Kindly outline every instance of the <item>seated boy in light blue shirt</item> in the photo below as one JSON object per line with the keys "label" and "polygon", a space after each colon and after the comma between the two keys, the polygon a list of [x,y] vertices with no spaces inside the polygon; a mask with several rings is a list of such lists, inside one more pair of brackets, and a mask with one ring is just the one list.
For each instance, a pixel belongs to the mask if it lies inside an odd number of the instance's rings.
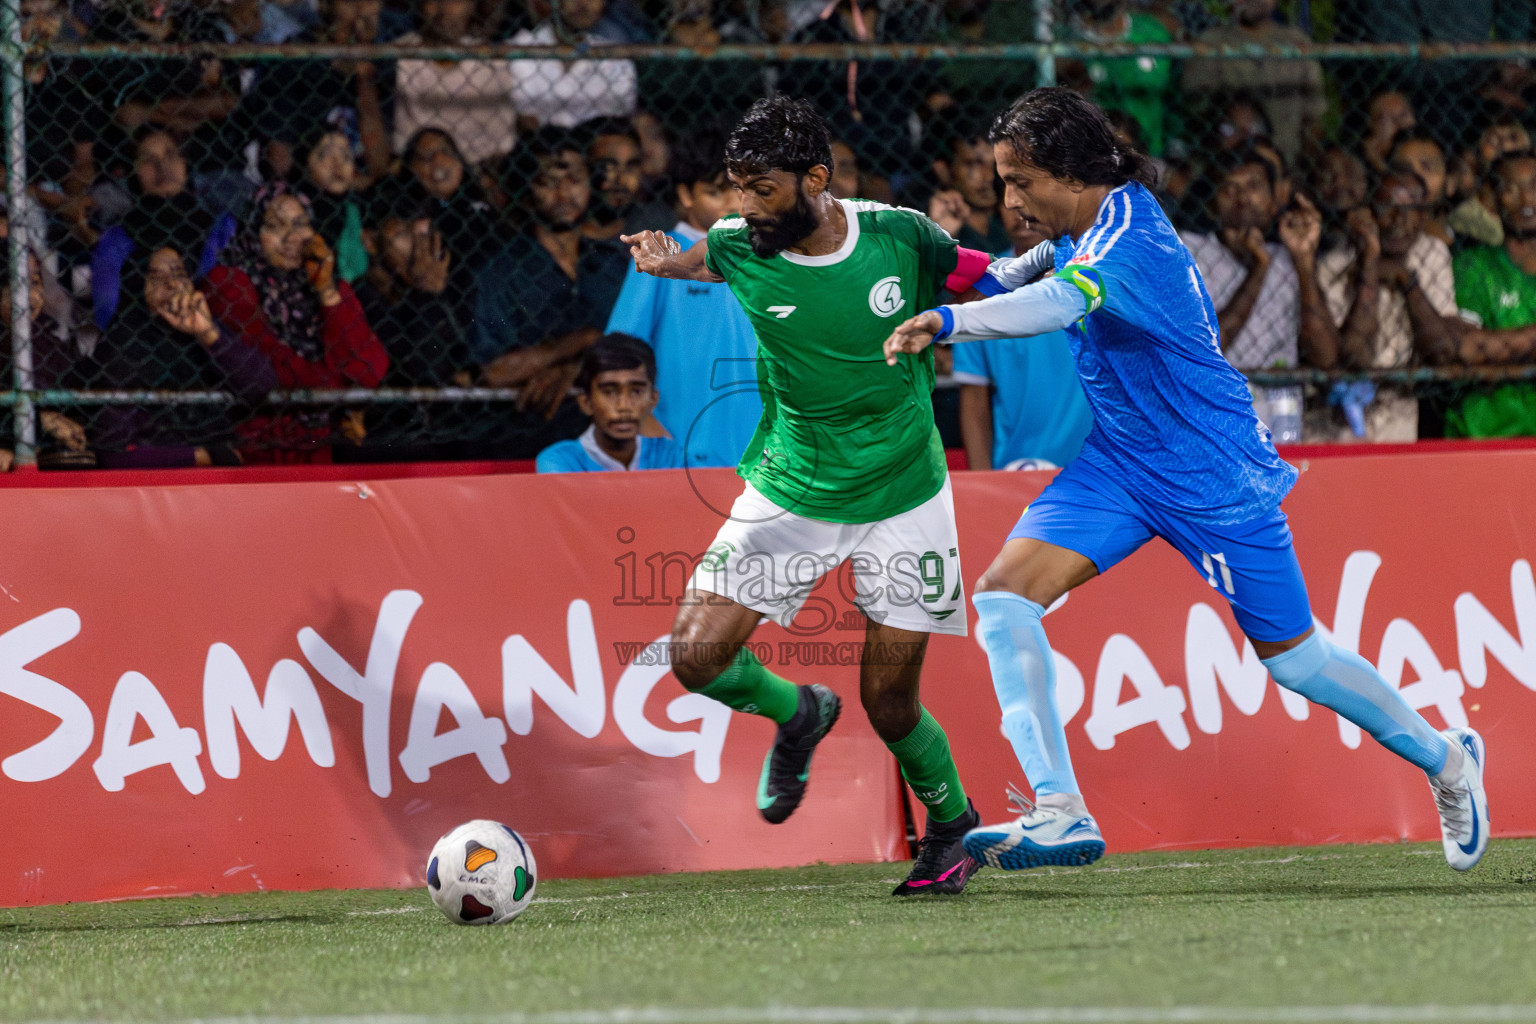
{"label": "seated boy in light blue shirt", "polygon": [[[610,316],[606,330],[634,335],[654,346],[660,368],[657,420],[685,447],[689,466],[736,466],[754,434],[763,412],[756,371],[757,340],[744,311],[727,284],[665,279],[630,272]],[[685,250],[701,240],[719,218],[739,213],[739,197],[726,178],[723,134],[705,129],[680,140],[673,148],[669,174],[680,219],[669,233]]]}
{"label": "seated boy in light blue shirt", "polygon": [[538,473],[583,472],[684,468],[682,444],[668,437],[641,437],[641,426],[658,402],[654,351],[645,342],[625,334],[607,334],[597,340],[586,352],[575,385],[581,393],[576,398],[581,411],[591,417],[591,426],[578,438],[556,443],[540,452],[535,463]]}

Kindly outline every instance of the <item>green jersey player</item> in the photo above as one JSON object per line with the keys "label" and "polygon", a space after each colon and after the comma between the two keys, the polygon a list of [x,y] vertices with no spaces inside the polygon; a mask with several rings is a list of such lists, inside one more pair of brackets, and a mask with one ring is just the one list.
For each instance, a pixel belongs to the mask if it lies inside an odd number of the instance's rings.
{"label": "green jersey player", "polygon": [[928,351],[886,366],[881,345],[895,323],[928,306],[944,287],[963,292],[986,269],[986,256],[962,250],[941,228],[914,211],[834,198],[828,190],[833,165],[828,129],[808,103],[781,97],[757,102],[733,130],[726,149],[729,180],[742,195],[741,216],[725,218],[687,252],[660,231],[626,237],[641,271],[664,277],[727,283],[752,322],[759,343],[758,374],[765,414],[738,468],[746,487],[693,577],[672,634],[673,671],[682,684],[741,711],[771,717],[780,727],[759,784],[758,805],[765,820],[779,824],[795,810],[805,793],[812,751],[838,718],[840,700],[823,685],[797,686],[768,670],[743,644],[764,616],[787,627],[823,575],[848,560],[866,628],[860,679],[863,708],[927,812],[927,826],[913,870],[895,893],[960,892],[977,867],[959,841],[979,820],[961,785],[943,730],[918,701],[919,678],[929,633],[966,634],[956,527],[946,466],[932,414],[933,361]]}

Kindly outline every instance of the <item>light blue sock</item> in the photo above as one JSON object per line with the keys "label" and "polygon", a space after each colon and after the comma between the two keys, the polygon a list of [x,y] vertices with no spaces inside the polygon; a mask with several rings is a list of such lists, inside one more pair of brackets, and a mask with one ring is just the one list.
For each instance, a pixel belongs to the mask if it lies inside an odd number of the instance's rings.
{"label": "light blue sock", "polygon": [[1277,683],[1335,712],[1361,728],[1389,750],[1432,775],[1443,770],[1448,750],[1448,742],[1389,685],[1371,664],[1357,654],[1332,645],[1319,633],[1314,633],[1305,642],[1292,649],[1263,662]]}
{"label": "light blue sock", "polygon": [[974,594],[973,601],[979,615],[978,630],[990,663],[992,678],[1002,712],[1002,726],[1037,797],[1046,794],[1080,794],[1071,763],[1065,734],[1056,699],[1056,675],[1054,659],[1041,622],[1044,610],[1040,605],[1008,591],[991,591]]}

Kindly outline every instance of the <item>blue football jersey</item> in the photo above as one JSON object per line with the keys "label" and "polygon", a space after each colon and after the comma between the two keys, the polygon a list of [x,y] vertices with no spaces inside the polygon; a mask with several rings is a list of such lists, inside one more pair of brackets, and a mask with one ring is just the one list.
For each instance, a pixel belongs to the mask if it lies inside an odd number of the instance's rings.
{"label": "blue football jersey", "polygon": [[[626,279],[606,330],[631,334],[650,344],[656,355],[659,402],[654,414],[685,447],[689,466],[737,466],[764,413],[757,378],[757,339],[742,307],[726,284],[664,279],[631,272]],[[705,236],[682,223],[668,233],[686,250]]]}
{"label": "blue football jersey", "polygon": [[1079,457],[1138,497],[1200,523],[1226,525],[1254,519],[1276,508],[1295,483],[1297,471],[1278,457],[1269,432],[1255,414],[1245,378],[1221,354],[1216,310],[1191,256],[1151,193],[1135,181],[1115,189],[1105,198],[1093,227],[1074,243],[1068,235],[1055,243],[1055,274],[1077,286],[1086,295],[1088,313],[1066,331],[1094,423]]}

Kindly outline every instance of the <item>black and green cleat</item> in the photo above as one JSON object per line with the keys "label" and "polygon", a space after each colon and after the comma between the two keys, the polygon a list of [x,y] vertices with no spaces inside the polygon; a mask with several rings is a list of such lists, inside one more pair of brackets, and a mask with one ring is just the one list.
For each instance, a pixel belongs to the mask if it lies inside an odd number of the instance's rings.
{"label": "black and green cleat", "polygon": [[828,734],[840,715],[841,699],[824,685],[812,684],[799,686],[799,705],[794,716],[780,727],[772,747],[765,758],[757,794],[757,806],[763,818],[771,824],[779,824],[788,819],[799,806],[807,787],[811,757],[818,743]]}

